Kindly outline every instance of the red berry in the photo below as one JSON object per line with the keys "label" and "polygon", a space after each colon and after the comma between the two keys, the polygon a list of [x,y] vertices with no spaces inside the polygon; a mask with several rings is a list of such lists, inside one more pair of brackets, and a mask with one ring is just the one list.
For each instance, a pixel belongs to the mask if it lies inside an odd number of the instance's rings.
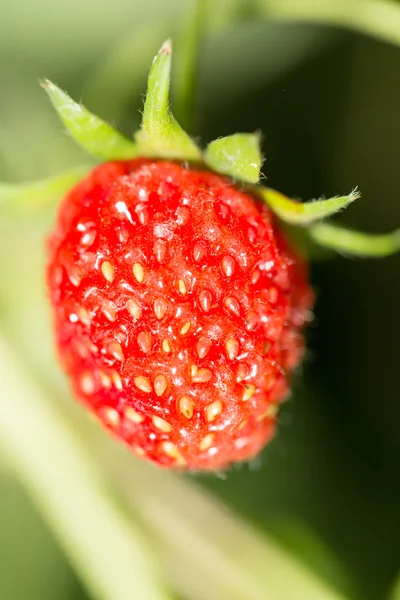
{"label": "red berry", "polygon": [[213,173],[187,168],[174,163],[146,160],[137,160],[102,164],[68,194],[61,207],[56,230],[51,237],[48,285],[53,306],[58,350],[77,397],[119,438],[126,442],[134,452],[162,466],[195,469],[214,469],[254,457],[273,436],[277,406],[288,395],[288,375],[302,357],[304,346],[302,330],[314,297],[307,281],[307,268],[283,238],[269,209],[252,195],[238,190],[228,179]]}

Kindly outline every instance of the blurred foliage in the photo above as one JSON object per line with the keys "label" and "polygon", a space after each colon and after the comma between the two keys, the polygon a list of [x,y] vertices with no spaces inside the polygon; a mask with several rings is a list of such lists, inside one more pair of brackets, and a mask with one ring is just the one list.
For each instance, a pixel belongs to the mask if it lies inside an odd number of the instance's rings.
{"label": "blurred foliage", "polygon": [[[182,477],[159,472],[138,462],[89,424],[82,410],[73,403],[54,357],[43,280],[45,234],[53,221],[55,207],[48,207],[40,214],[28,216],[0,215],[0,325],[5,339],[0,408],[9,417],[8,405],[29,403],[31,385],[49,399],[60,422],[73,423],[74,432],[86,440],[88,454],[119,501],[113,510],[122,510],[146,555],[148,544],[169,589],[188,600],[234,598],[232,588],[239,598],[299,599],[295,582],[319,591],[321,600],[330,597],[329,587],[348,598],[368,600],[397,599],[395,581],[400,569],[398,542],[400,535],[400,416],[397,368],[399,359],[399,256],[378,262],[338,260],[314,265],[312,276],[318,296],[315,322],[309,333],[309,357],[295,381],[293,396],[282,411],[279,435],[258,460],[224,474]],[[343,225],[384,233],[400,223],[399,183],[400,95],[400,4],[384,0],[220,0],[210,3],[207,34],[199,61],[198,118],[194,132],[203,142],[238,131],[262,130],[267,183],[292,197],[331,197],[358,186],[363,196],[339,220]],[[177,37],[192,5],[185,0],[85,0],[23,0],[2,0],[0,27],[0,180],[4,182],[38,180],[87,162],[87,156],[65,136],[36,80],[47,76],[92,110],[129,134],[138,126],[147,72],[154,54],[166,36]],[[73,552],[65,558],[47,529],[49,518],[38,518],[29,495],[14,480],[8,453],[2,453],[0,465],[0,598],[18,600],[87,598],[71,567]],[[18,352],[13,388],[5,359],[14,353]],[[29,382],[21,401],[15,386],[25,378]],[[240,595],[246,584],[253,595]],[[85,573],[73,565],[86,585]],[[54,458],[49,447],[48,465]]]}

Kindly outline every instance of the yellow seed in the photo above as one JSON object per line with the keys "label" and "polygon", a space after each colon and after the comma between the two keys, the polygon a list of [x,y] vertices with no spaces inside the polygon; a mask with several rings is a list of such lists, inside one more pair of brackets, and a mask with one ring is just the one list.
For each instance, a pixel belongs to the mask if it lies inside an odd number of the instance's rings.
{"label": "yellow seed", "polygon": [[173,442],[167,441],[163,441],[161,445],[163,450],[168,456],[172,458],[176,458],[178,456],[179,452],[177,447]]}
{"label": "yellow seed", "polygon": [[190,328],[191,324],[188,320],[183,326],[180,331],[180,334],[183,335],[187,334]]}
{"label": "yellow seed", "polygon": [[167,433],[171,431],[172,429],[171,425],[166,421],[160,417],[154,415],[152,418],[153,425],[158,429],[163,432]]}
{"label": "yellow seed", "polygon": [[155,242],[154,247],[154,253],[158,262],[162,262],[164,259],[166,254],[166,250],[167,248],[165,242],[159,240]]}
{"label": "yellow seed", "polygon": [[278,291],[276,287],[271,287],[268,291],[268,298],[270,302],[274,304],[277,302],[279,295]]}
{"label": "yellow seed", "polygon": [[92,245],[96,237],[96,232],[94,231],[90,231],[83,234],[81,240],[81,244],[85,246],[86,246],[87,249],[90,245]]}
{"label": "yellow seed", "polygon": [[88,347],[92,353],[98,353],[98,348],[93,342],[89,341],[87,343]]}
{"label": "yellow seed", "polygon": [[114,268],[111,262],[109,261],[103,261],[101,265],[101,271],[104,277],[108,282],[112,283],[114,279],[115,274],[114,273]]}
{"label": "yellow seed", "polygon": [[193,255],[194,259],[196,262],[200,262],[202,258],[204,258],[205,255],[207,251],[206,244],[201,241],[196,243],[193,249]]}
{"label": "yellow seed", "polygon": [[135,411],[133,408],[129,407],[126,407],[124,413],[125,418],[126,418],[135,423],[138,424],[142,423],[144,420],[144,416]]}
{"label": "yellow seed", "polygon": [[91,322],[90,316],[87,310],[82,307],[80,307],[77,311],[77,315],[79,319],[82,323],[83,325],[88,326],[92,323]]}
{"label": "yellow seed", "polygon": [[279,406],[276,404],[271,404],[265,412],[257,418],[258,423],[259,422],[263,420],[268,418],[271,419],[275,418],[279,410]]}
{"label": "yellow seed", "polygon": [[120,421],[120,417],[118,413],[114,408],[110,407],[104,407],[102,410],[102,416],[105,422],[112,427],[116,427],[119,425]]}
{"label": "yellow seed", "polygon": [[151,383],[150,383],[149,379],[143,376],[137,376],[134,380],[134,382],[137,388],[142,391],[146,393],[151,393],[152,389]]}
{"label": "yellow seed", "polygon": [[142,283],[144,279],[144,271],[143,266],[139,263],[134,263],[133,268],[133,274],[136,280],[140,283]]}
{"label": "yellow seed", "polygon": [[238,431],[242,430],[247,424],[249,422],[245,419],[243,420],[242,420],[239,424],[237,428],[237,432]]}
{"label": "yellow seed", "polygon": [[179,291],[182,295],[186,295],[187,291],[186,285],[184,281],[181,279],[179,279],[178,282],[178,287]]}
{"label": "yellow seed", "polygon": [[156,299],[154,302],[154,312],[157,318],[157,319],[161,320],[163,318],[167,311],[168,306],[165,300],[163,299]]}
{"label": "yellow seed", "polygon": [[149,218],[149,214],[147,208],[142,204],[137,206],[135,211],[138,217],[138,219],[141,225],[145,225],[148,222]]}
{"label": "yellow seed", "polygon": [[154,387],[156,395],[160,397],[161,396],[163,395],[168,386],[168,380],[166,376],[162,375],[157,375],[154,380]]}
{"label": "yellow seed", "polygon": [[251,282],[254,286],[257,283],[260,278],[261,274],[259,269],[255,268],[251,276]]}
{"label": "yellow seed", "polygon": [[213,433],[209,433],[201,440],[198,446],[200,451],[204,451],[208,449],[212,446],[213,443],[215,438],[215,434]]}
{"label": "yellow seed", "polygon": [[79,268],[73,266],[69,273],[69,278],[71,282],[75,287],[79,287],[80,284],[83,276],[82,273]]}
{"label": "yellow seed", "polygon": [[228,358],[233,361],[237,356],[239,352],[239,343],[235,338],[231,338],[226,342],[225,346]]}
{"label": "yellow seed", "polygon": [[179,410],[185,418],[190,419],[192,418],[193,414],[194,405],[193,402],[189,396],[184,395],[180,397],[179,402]]}
{"label": "yellow seed", "polygon": [[225,256],[224,256],[221,262],[222,271],[227,277],[231,277],[234,271],[235,267],[235,262],[234,260],[231,256],[227,255]]}
{"label": "yellow seed", "polygon": [[141,447],[137,445],[134,445],[132,448],[133,452],[139,457],[143,458],[146,454],[145,450]]}
{"label": "yellow seed", "polygon": [[151,348],[151,342],[152,342],[150,334],[147,332],[140,332],[137,337],[138,344],[142,352],[146,354],[150,352]]}
{"label": "yellow seed", "polygon": [[141,316],[141,309],[137,302],[135,300],[131,299],[127,301],[126,306],[127,309],[131,316],[135,318],[137,320],[139,320]]}
{"label": "yellow seed", "polygon": [[106,373],[105,372],[100,370],[99,373],[99,377],[101,385],[106,389],[110,389],[112,386],[112,380],[110,376]]}
{"label": "yellow seed", "polygon": [[198,341],[196,345],[196,350],[199,357],[201,359],[205,357],[209,351],[212,345],[212,343],[210,339],[206,337],[202,336],[201,336]]}
{"label": "yellow seed", "polygon": [[112,380],[114,384],[118,391],[122,391],[123,389],[122,381],[120,375],[115,371],[114,370],[111,374]]}
{"label": "yellow seed", "polygon": [[111,303],[112,302],[104,301],[102,304],[101,309],[106,318],[111,322],[114,322],[116,319],[116,311],[114,307]]}
{"label": "yellow seed", "polygon": [[192,381],[195,383],[201,383],[208,382],[212,377],[212,373],[209,369],[203,368],[202,368],[197,371],[197,373],[192,377]]}
{"label": "yellow seed", "polygon": [[191,368],[191,376],[192,378],[197,374],[198,370],[198,366],[196,365],[192,365]]}
{"label": "yellow seed", "polygon": [[222,403],[218,400],[215,401],[206,407],[206,415],[207,421],[211,422],[215,420],[220,414],[222,410]]}
{"label": "yellow seed", "polygon": [[166,440],[161,443],[161,446],[165,454],[169,457],[176,460],[179,464],[183,465],[185,464],[185,460],[184,459],[180,453],[177,447],[173,442]]}
{"label": "yellow seed", "polygon": [[247,366],[243,363],[239,363],[237,371],[236,381],[239,383],[243,381],[247,375]]}
{"label": "yellow seed", "polygon": [[124,356],[122,348],[120,343],[113,341],[108,345],[108,349],[111,355],[117,360],[118,360],[122,362],[124,361]]}
{"label": "yellow seed", "polygon": [[162,348],[165,353],[169,353],[171,351],[171,347],[167,339],[164,339],[162,343]]}
{"label": "yellow seed", "polygon": [[249,400],[254,394],[256,390],[255,386],[252,384],[245,384],[244,388],[244,392],[242,397],[242,401],[244,402]]}
{"label": "yellow seed", "polygon": [[209,312],[211,308],[212,302],[212,295],[210,291],[208,290],[202,290],[199,295],[199,302],[201,307],[204,312]]}
{"label": "yellow seed", "polygon": [[237,316],[240,316],[240,306],[238,302],[235,298],[229,296],[224,299],[224,303],[225,307]]}
{"label": "yellow seed", "polygon": [[88,372],[84,373],[83,373],[80,379],[80,386],[84,394],[93,394],[95,390],[95,383],[92,375]]}

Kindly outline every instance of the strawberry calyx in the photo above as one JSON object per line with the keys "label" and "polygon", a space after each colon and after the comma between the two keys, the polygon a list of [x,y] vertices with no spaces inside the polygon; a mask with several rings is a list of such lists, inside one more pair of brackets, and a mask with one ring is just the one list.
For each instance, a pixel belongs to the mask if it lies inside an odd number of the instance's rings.
{"label": "strawberry calyx", "polygon": [[[58,115],[74,140],[94,157],[103,161],[128,160],[140,157],[194,163],[198,166],[226,176],[264,201],[282,224],[290,236],[300,241],[305,253],[313,256],[315,247],[367,257],[379,257],[397,252],[400,248],[399,239],[399,230],[379,236],[347,230],[328,223],[326,219],[342,210],[361,196],[356,189],[346,195],[303,203],[289,198],[280,192],[259,184],[263,158],[260,147],[260,133],[238,133],[211,141],[203,152],[198,145],[179,124],[170,109],[169,98],[171,77],[172,45],[169,39],[163,44],[154,59],[150,69],[142,122],[140,129],[129,139],[68,95],[48,79],[41,83]],[[28,207],[31,211],[34,204],[35,192],[42,192],[39,204],[50,202],[57,191],[60,196],[82,177],[83,167],[73,172],[64,173],[47,181],[24,185],[0,184],[0,204]],[[295,232],[300,226],[303,230],[300,236]]]}

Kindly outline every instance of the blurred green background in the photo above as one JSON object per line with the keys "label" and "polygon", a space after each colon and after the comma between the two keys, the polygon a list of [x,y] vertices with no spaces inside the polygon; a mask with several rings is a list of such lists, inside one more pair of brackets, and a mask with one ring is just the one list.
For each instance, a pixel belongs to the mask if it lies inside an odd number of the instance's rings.
{"label": "blurred green background", "polygon": [[[55,362],[43,283],[44,236],[54,217],[55,207],[30,215],[0,214],[0,331],[6,344],[1,355],[5,377],[0,387],[1,411],[29,395],[13,385],[26,376],[27,389],[33,384],[71,428],[78,431],[113,495],[113,502],[135,526],[169,598],[286,600],[336,598],[375,600],[400,598],[393,590],[400,568],[400,399],[398,379],[400,324],[400,256],[378,261],[346,260],[342,257],[313,266],[312,276],[318,299],[309,335],[307,360],[295,379],[293,395],[281,413],[278,437],[254,463],[234,468],[222,476],[170,476],[136,461],[92,425],[70,399],[68,387]],[[311,198],[346,193],[358,185],[363,197],[338,219],[343,224],[368,231],[384,232],[400,226],[400,4],[384,1],[214,0],[199,61],[197,134],[203,142],[237,131],[263,131],[264,169],[269,184],[292,197]],[[193,4],[186,0],[13,0],[0,0],[0,181],[32,181],[88,161],[63,132],[37,81],[46,76],[128,134],[138,126],[147,72],[153,56],[165,37],[173,36],[177,56],[180,37]],[[78,565],[81,558],[46,521],[46,500],[38,500],[9,456],[12,445],[5,443],[0,459],[0,596],[1,600],[153,599],[145,588],[119,594],[97,593]],[[14,352],[19,375],[7,379],[10,355]],[[301,588],[285,561],[298,565],[304,581]],[[270,544],[279,554],[270,562],[260,549]],[[73,487],[75,478],[65,465],[58,466]],[[325,591],[307,593],[307,581]],[[229,523],[212,511],[222,509]],[[49,445],[48,463],[56,459]],[[118,545],[112,551],[118,563]]]}

